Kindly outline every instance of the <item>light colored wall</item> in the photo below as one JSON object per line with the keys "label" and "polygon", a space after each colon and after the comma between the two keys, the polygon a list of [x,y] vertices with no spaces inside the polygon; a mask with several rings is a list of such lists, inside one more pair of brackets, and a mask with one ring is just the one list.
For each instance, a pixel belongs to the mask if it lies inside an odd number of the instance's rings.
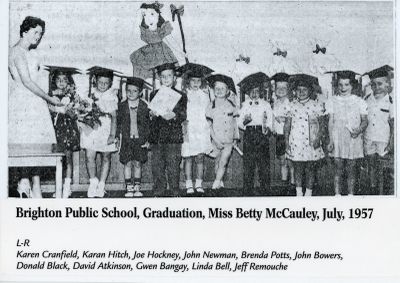
{"label": "light colored wall", "polygon": [[[339,68],[349,68],[361,73],[384,64],[393,64],[393,11],[391,2],[320,2],[194,2],[184,3],[185,12],[182,18],[190,60],[209,65],[217,71],[231,74],[236,80],[253,71],[260,70],[270,74],[284,66],[288,72],[300,71],[310,73],[320,69]],[[112,67],[129,74],[132,72],[128,54],[145,44],[140,40],[138,29],[138,10],[141,2],[10,2],[10,45],[15,43],[19,36],[19,26],[25,16],[30,15],[41,17],[46,21],[46,33],[38,50],[42,56],[43,63],[68,65],[83,68],[96,64]],[[174,32],[168,41],[180,60],[181,42],[178,23],[173,22]],[[327,55],[316,55],[312,53],[316,42],[327,43]],[[271,56],[275,50],[274,45],[284,47],[288,52],[287,58]],[[234,62],[239,54],[251,56],[250,65]],[[162,12],[165,19],[172,20],[169,6],[170,2],[166,2]],[[86,78],[80,78],[84,87]]]}

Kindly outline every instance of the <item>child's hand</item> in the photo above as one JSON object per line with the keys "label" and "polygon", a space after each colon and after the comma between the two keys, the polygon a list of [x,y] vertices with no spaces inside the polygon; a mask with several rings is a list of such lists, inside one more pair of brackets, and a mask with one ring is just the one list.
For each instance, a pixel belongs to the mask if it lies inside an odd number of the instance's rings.
{"label": "child's hand", "polygon": [[107,141],[107,145],[109,145],[113,144],[117,142],[117,138],[116,140],[115,136],[111,135],[110,134]]}
{"label": "child's hand", "polygon": [[327,148],[328,152],[332,152],[334,148],[334,144],[331,140],[327,146]]}
{"label": "child's hand", "polygon": [[320,147],[320,138],[319,140],[318,138],[314,140],[313,143],[313,148],[316,149]]}
{"label": "child's hand", "polygon": [[358,128],[354,128],[356,129],[352,129],[351,133],[351,137],[354,139],[358,137],[361,133],[360,129]]}
{"label": "child's hand", "polygon": [[393,142],[389,142],[385,149],[385,152],[388,154],[392,154],[394,150]]}
{"label": "child's hand", "polygon": [[246,125],[252,121],[252,119],[251,114],[245,114],[243,124]]}
{"label": "child's hand", "polygon": [[147,150],[150,146],[150,143],[148,142],[147,142],[140,147],[142,148],[146,148]]}
{"label": "child's hand", "polygon": [[151,117],[155,117],[159,116],[155,111],[151,110],[150,109],[149,113]]}
{"label": "child's hand", "polygon": [[279,123],[284,123],[286,119],[285,117],[281,116],[277,117],[275,117],[275,120]]}
{"label": "child's hand", "polygon": [[216,149],[222,150],[224,148],[223,144],[218,141],[214,140],[215,146],[218,148]]}
{"label": "child's hand", "polygon": [[174,112],[170,111],[166,113],[167,114],[162,115],[162,118],[168,121],[169,120],[173,119],[176,116]]}

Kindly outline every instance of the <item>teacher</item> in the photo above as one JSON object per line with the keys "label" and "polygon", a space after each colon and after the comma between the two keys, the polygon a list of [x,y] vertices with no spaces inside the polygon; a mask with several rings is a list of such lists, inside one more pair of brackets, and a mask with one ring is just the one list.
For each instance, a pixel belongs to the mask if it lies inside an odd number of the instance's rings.
{"label": "teacher", "polygon": [[[9,56],[9,101],[8,144],[51,144],[56,143],[55,133],[47,103],[62,107],[62,105],[58,98],[48,96],[35,82],[39,69],[39,63],[33,55],[32,50],[38,46],[45,31],[45,22],[38,18],[27,16],[20,26],[20,40],[10,49]],[[41,198],[40,179],[37,173],[33,173],[33,185],[31,191],[29,179],[23,178],[19,181],[18,190],[20,196],[28,197]]]}

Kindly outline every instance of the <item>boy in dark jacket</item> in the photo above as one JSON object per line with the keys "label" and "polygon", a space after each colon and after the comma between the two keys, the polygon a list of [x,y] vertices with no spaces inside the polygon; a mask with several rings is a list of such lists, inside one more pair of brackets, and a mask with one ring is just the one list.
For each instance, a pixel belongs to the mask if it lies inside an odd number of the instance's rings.
{"label": "boy in dark jacket", "polygon": [[[149,109],[148,108],[147,103],[140,99],[141,94],[144,87],[145,83],[142,79],[133,77],[128,77],[123,92],[126,91],[126,97],[127,99],[119,103],[118,107],[117,122],[117,131],[116,135],[120,140],[120,162],[124,164],[124,174],[127,193],[126,191],[125,197],[140,197],[144,195],[140,192],[141,186],[141,172],[142,164],[147,161],[147,155],[150,121]],[[133,166],[133,179],[132,176],[132,164]]]}
{"label": "boy in dark jacket", "polygon": [[[167,187],[167,181],[170,190],[173,196],[179,196],[180,167],[181,157],[181,148],[183,141],[183,137],[182,124],[186,119],[187,98],[186,94],[174,88],[175,82],[175,64],[171,63],[166,63],[155,68],[162,84],[160,89],[151,94],[151,101],[159,95],[166,95],[171,92],[174,96],[178,95],[182,96],[172,110],[169,110],[162,114],[151,111],[150,139],[152,155],[152,171],[154,186],[153,188],[155,196],[161,196],[165,194]],[[160,100],[171,99],[168,97],[164,97]]]}

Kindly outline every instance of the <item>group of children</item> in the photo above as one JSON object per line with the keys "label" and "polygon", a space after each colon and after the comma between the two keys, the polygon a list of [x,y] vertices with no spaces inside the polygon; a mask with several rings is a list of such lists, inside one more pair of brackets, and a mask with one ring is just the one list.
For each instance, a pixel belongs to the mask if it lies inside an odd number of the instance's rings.
{"label": "group of children", "polygon": [[[106,180],[110,170],[111,154],[119,150],[120,161],[124,166],[126,197],[139,197],[143,195],[141,189],[141,167],[147,160],[150,148],[153,183],[154,196],[163,196],[168,189],[175,196],[179,196],[180,164],[183,157],[187,195],[203,194],[204,157],[208,155],[215,158],[215,178],[211,189],[216,191],[224,187],[223,180],[230,157],[240,140],[239,129],[243,130],[243,195],[251,195],[255,186],[255,173],[257,168],[261,189],[266,190],[270,188],[269,151],[269,136],[276,135],[276,154],[280,162],[282,180],[286,180],[295,187],[297,196],[311,196],[315,181],[318,161],[327,156],[333,157],[335,170],[334,179],[335,195],[343,194],[342,185],[345,171],[349,196],[354,193],[357,160],[367,156],[372,186],[376,186],[376,172],[381,173],[378,159],[393,151],[393,102],[388,67],[376,69],[368,73],[371,80],[372,93],[362,98],[354,94],[357,85],[356,74],[351,71],[334,72],[333,79],[335,94],[324,104],[314,97],[319,92],[318,79],[305,74],[291,75],[279,73],[269,78],[263,73],[255,73],[245,78],[238,84],[241,94],[248,98],[240,106],[232,78],[221,74],[211,75],[212,71],[204,66],[190,63],[179,68],[173,62],[157,66],[156,71],[161,85],[160,89],[151,93],[149,103],[140,97],[148,84],[140,78],[128,77],[122,85],[122,96],[112,87],[114,71],[98,67],[93,74],[94,84],[89,96],[105,115],[101,117],[101,124],[94,128],[78,123],[66,113],[52,109],[57,141],[66,153],[67,167],[63,189],[63,197],[68,198],[71,194],[72,152],[85,148],[87,169],[90,180],[87,197],[101,197],[105,196]],[[57,70],[52,73],[51,95],[66,96],[76,95],[71,72]],[[178,101],[160,113],[151,103],[156,98],[170,105],[172,99]],[[265,99],[265,85],[273,83],[273,99]],[[100,174],[97,174],[96,154],[101,153]],[[176,89],[177,75],[182,76],[182,89]]]}

